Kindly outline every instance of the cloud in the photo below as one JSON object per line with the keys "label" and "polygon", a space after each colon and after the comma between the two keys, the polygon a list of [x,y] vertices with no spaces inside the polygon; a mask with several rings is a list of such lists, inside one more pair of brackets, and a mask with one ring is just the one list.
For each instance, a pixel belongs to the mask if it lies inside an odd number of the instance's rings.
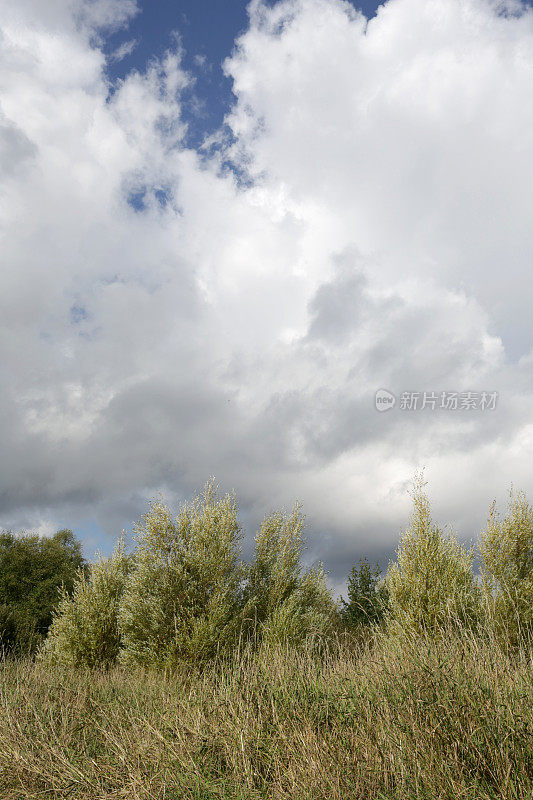
{"label": "cloud", "polygon": [[122,60],[126,57],[132,54],[132,53],[138,44],[138,40],[132,39],[122,43],[109,57],[112,62],[118,62]]}
{"label": "cloud", "polygon": [[[527,488],[530,479],[532,341],[529,323],[533,245],[529,213],[533,183],[531,150],[533,59],[533,14],[525,5],[473,0],[388,0],[370,22],[341,0],[299,0],[249,5],[250,23],[224,68],[233,81],[235,103],[209,155],[188,148],[181,97],[194,78],[183,70],[179,49],[110,87],[105,74],[104,31],[125,25],[137,7],[125,1],[72,4],[1,3],[0,224],[0,372],[4,390],[0,398],[0,525],[31,527],[91,519],[114,536],[144,510],[145,499],[161,489],[174,501],[188,495],[214,473],[223,488],[235,488],[252,527],[270,509],[303,500],[311,537],[310,556],[330,563],[337,583],[358,555],[392,552],[409,509],[408,479],[424,463],[438,513],[461,525],[460,535],[475,535],[492,496],[501,497],[511,480]],[[499,391],[495,411],[375,411],[374,392],[381,387],[393,391]]]}

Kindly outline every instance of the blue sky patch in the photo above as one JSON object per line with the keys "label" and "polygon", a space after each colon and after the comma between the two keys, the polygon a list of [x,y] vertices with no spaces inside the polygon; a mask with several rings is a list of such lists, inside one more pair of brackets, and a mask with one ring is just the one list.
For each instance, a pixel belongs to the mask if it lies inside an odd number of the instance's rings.
{"label": "blue sky patch", "polygon": [[[242,0],[159,0],[155,2],[139,1],[140,11],[127,28],[109,36],[105,48],[108,60],[107,74],[112,82],[123,79],[133,70],[143,71],[150,60],[163,55],[166,50],[175,48],[175,34],[177,33],[184,51],[183,66],[194,78],[193,85],[184,90],[182,97],[183,116],[188,128],[185,145],[198,148],[206,138],[219,128],[233,101],[232,80],[223,74],[222,63],[233,51],[236,38],[248,28],[247,3]],[[372,1],[353,4],[369,18],[375,15],[378,4]]]}
{"label": "blue sky patch", "polygon": [[79,324],[84,321],[88,318],[88,314],[86,308],[79,304],[73,304],[70,309],[70,315],[71,323],[75,325]]}

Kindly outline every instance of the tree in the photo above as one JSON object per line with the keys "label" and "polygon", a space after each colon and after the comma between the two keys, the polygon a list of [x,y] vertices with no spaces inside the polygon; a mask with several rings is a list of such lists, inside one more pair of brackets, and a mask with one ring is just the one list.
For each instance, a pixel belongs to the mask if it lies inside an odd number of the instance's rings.
{"label": "tree", "polygon": [[300,560],[304,547],[303,534],[304,518],[297,504],[289,515],[278,512],[266,517],[256,536],[255,558],[249,566],[243,594],[243,629],[260,641],[301,643],[310,637],[326,635],[331,629],[336,617],[336,608],[325,581],[325,575],[321,566],[302,572]]}
{"label": "tree", "polygon": [[91,567],[90,572],[80,569],[71,595],[64,588],[46,640],[38,655],[40,659],[56,665],[76,667],[101,668],[112,666],[116,662],[122,643],[118,621],[119,609],[127,578],[133,563],[132,557],[125,553],[124,540],[121,538],[111,557],[106,559],[99,558]]}
{"label": "tree", "polygon": [[481,553],[482,559],[482,579],[484,594],[498,629],[505,637],[510,645],[516,647],[521,640],[525,641],[533,635],[533,511],[522,491],[516,495],[511,488],[508,512],[503,520],[499,519],[494,501],[490,507],[486,529],[482,533]]}
{"label": "tree", "polygon": [[382,619],[388,606],[388,592],[385,586],[379,582],[380,571],[378,562],[374,569],[371,568],[366,557],[359,560],[359,568],[354,564],[348,578],[348,603],[341,597],[341,615],[345,623],[351,627],[365,626],[377,623]]}
{"label": "tree", "polygon": [[162,501],[151,502],[149,511],[137,527],[137,542],[135,566],[125,591],[120,614],[120,624],[125,645],[121,655],[122,663],[171,668],[182,662],[203,662],[233,644],[238,636],[240,588],[243,574],[238,545],[242,535],[237,518],[237,504],[234,496],[217,497],[217,491],[212,480],[206,486],[202,495],[182,505],[175,520]]}
{"label": "tree", "polygon": [[65,529],[48,538],[25,534],[17,536],[11,532],[0,533],[0,644],[4,653],[25,654],[33,653],[45,636],[51,623],[53,611],[59,600],[61,586],[67,594],[71,592],[77,572],[86,566],[81,550],[81,544],[70,530]]}
{"label": "tree", "polygon": [[474,555],[472,550],[466,552],[451,534],[448,538],[431,520],[429,500],[423,490],[422,475],[415,478],[415,488],[413,494],[414,507],[407,530],[401,535],[396,562],[389,565],[385,580],[385,584],[389,594],[391,629],[398,623],[403,629],[419,631],[428,628],[436,631],[446,622],[456,621],[462,624],[474,624],[479,616],[480,591],[475,582],[472,566]]}
{"label": "tree", "polygon": [[275,513],[266,518],[257,534],[255,558],[248,566],[240,558],[242,531],[237,518],[237,503],[233,494],[219,498],[214,483],[209,481],[201,495],[182,505],[175,519],[161,499],[153,501],[138,525],[135,552],[129,558],[120,547],[111,559],[98,561],[87,576],[80,573],[71,596],[64,592],[59,607],[40,657],[54,663],[89,667],[110,665],[118,659],[122,664],[171,669],[181,664],[201,664],[231,650],[242,638],[256,646],[266,642],[290,642],[297,645],[313,637],[316,641],[331,630],[337,613],[321,566],[303,571],[301,565],[303,517],[296,506],[292,514]]}

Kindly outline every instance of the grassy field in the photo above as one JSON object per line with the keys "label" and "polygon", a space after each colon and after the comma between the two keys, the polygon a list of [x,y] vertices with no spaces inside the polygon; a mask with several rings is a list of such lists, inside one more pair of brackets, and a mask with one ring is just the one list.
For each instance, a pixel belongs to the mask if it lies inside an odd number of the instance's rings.
{"label": "grassy field", "polygon": [[491,637],[459,632],[439,640],[426,636],[390,640],[373,633],[365,644],[336,644],[319,657],[307,650],[264,649],[255,654],[245,652],[199,673],[189,670],[169,675],[113,669],[109,672],[63,671],[28,662],[6,662],[2,669],[0,693],[0,798],[5,799],[67,798],[192,799],[237,798],[407,800],[416,798],[462,800],[533,798],[533,662],[530,651],[509,657]]}

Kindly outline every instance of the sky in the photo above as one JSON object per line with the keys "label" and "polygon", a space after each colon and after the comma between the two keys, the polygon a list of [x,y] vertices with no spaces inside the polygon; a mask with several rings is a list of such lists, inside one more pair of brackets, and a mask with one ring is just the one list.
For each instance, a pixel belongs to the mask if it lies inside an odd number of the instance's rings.
{"label": "sky", "polygon": [[138,2],[127,0],[0,0],[0,528],[48,533],[69,526],[83,539],[86,557],[110,553],[123,528],[129,532],[159,492],[174,509],[214,476],[222,492],[236,490],[246,534],[245,556],[264,514],[302,502],[307,522],[307,562],[323,561],[333,587],[341,590],[351,565],[363,555],[385,567],[409,518],[413,476],[423,468],[435,520],[465,543],[478,538],[493,498],[504,512],[510,486],[529,492],[533,475],[533,331],[529,306],[533,290],[533,137],[533,13],[526,3],[504,0],[389,0],[378,7],[333,0]]}
{"label": "sky", "polygon": [[[182,66],[194,74],[195,84],[191,95],[182,97],[182,112],[188,124],[188,143],[199,148],[204,137],[220,127],[232,104],[232,79],[222,71],[222,63],[231,54],[238,36],[246,31],[249,19],[247,11],[248,3],[241,0],[159,0],[151,3],[146,0],[138,4],[138,11],[131,19],[126,31],[122,28],[107,36],[104,51],[108,57],[107,74],[112,81],[123,80],[132,69],[143,70],[151,59],[162,56],[169,47],[175,47],[178,40],[182,53]],[[375,15],[378,4],[372,1],[352,5],[370,18]]]}

